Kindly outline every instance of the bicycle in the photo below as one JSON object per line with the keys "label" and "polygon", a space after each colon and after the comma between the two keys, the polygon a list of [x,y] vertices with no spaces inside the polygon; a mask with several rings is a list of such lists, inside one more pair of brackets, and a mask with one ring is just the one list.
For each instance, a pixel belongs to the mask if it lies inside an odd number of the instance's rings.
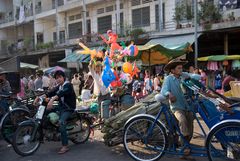
{"label": "bicycle", "polygon": [[[126,152],[134,159],[140,161],[154,161],[159,159],[166,153],[176,155],[184,155],[184,150],[189,147],[192,151],[191,156],[203,156],[208,157],[209,161],[213,161],[215,158],[224,160],[229,159],[233,160],[237,159],[239,160],[238,156],[233,156],[240,153],[240,135],[235,135],[240,133],[240,111],[233,109],[233,113],[229,113],[225,111],[218,111],[215,107],[211,107],[215,113],[213,115],[209,115],[209,109],[206,109],[199,98],[200,94],[203,98],[208,98],[201,91],[200,87],[190,81],[184,83],[192,92],[187,98],[192,107],[192,111],[199,126],[206,139],[205,147],[198,147],[190,144],[183,136],[176,120],[173,114],[170,110],[168,106],[164,101],[166,98],[160,96],[161,107],[156,117],[146,114],[140,114],[133,117],[128,120],[125,125],[124,130],[123,142]],[[207,135],[196,114],[197,112],[200,115],[210,130],[211,131]],[[177,137],[180,137],[183,141],[183,146],[178,145]],[[232,107],[239,106],[240,102],[232,105]],[[154,102],[143,102],[148,105]],[[230,148],[232,151],[228,152]]]}
{"label": "bicycle", "polygon": [[7,143],[12,144],[12,138],[14,133],[17,128],[18,124],[19,123],[27,119],[27,117],[33,117],[37,110],[37,108],[32,104],[34,100],[33,98],[38,95],[43,93],[41,92],[43,91],[35,91],[35,93],[33,96],[22,99],[15,97],[14,98],[11,94],[7,95],[3,95],[4,98],[8,100],[8,110],[4,115],[1,120],[0,125],[0,131],[3,138]]}

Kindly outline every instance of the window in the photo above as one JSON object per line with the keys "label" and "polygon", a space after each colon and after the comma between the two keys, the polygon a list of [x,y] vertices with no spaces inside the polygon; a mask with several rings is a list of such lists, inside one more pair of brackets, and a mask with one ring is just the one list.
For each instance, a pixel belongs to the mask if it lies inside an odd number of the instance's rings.
{"label": "window", "polygon": [[150,26],[150,7],[143,7],[145,8],[141,8],[132,10],[132,23],[133,27],[139,27]]}
{"label": "window", "polygon": [[120,34],[122,34],[123,36],[124,32],[124,14],[122,13],[120,13]]}
{"label": "window", "polygon": [[142,0],[142,4],[144,4],[152,2],[152,0]]}
{"label": "window", "polygon": [[60,39],[59,37],[60,41],[59,40],[60,44],[65,43],[65,31],[60,31],[59,35]]}
{"label": "window", "polygon": [[73,21],[75,19],[74,14],[73,16],[69,16],[69,21]]}
{"label": "window", "polygon": [[79,14],[75,15],[75,17],[76,21],[77,19],[81,19],[82,18],[82,14]]}
{"label": "window", "polygon": [[230,10],[238,8],[240,8],[240,0],[234,0],[236,1],[231,0],[233,1],[229,0],[231,1],[223,0],[219,0],[219,6],[221,10]]}
{"label": "window", "polygon": [[37,35],[37,44],[42,43],[43,43],[43,33],[38,32]]}
{"label": "window", "polygon": [[56,32],[53,32],[53,41],[55,45],[57,42],[57,36]]}
{"label": "window", "polygon": [[[159,29],[159,7],[157,4],[155,7],[155,15],[156,29]],[[162,28],[165,28],[165,3],[162,3],[162,9],[163,11],[162,12],[163,16],[162,14],[163,19],[162,26],[163,24]]]}
{"label": "window", "polygon": [[124,7],[123,3],[120,3],[120,9],[123,9]]}
{"label": "window", "polygon": [[141,4],[141,0],[131,0],[131,6],[136,6]]}
{"label": "window", "polygon": [[106,12],[110,12],[113,11],[113,6],[110,6],[106,7]]}
{"label": "window", "polygon": [[68,25],[69,33],[69,39],[72,39],[77,38],[81,36],[82,36],[82,22],[79,22],[71,24]]}
{"label": "window", "polygon": [[109,16],[99,17],[97,21],[98,25],[98,32],[101,33],[105,33],[108,31],[106,30],[112,29],[112,17],[110,14]]}
{"label": "window", "polygon": [[101,14],[104,13],[104,8],[101,8],[97,10],[97,14]]}

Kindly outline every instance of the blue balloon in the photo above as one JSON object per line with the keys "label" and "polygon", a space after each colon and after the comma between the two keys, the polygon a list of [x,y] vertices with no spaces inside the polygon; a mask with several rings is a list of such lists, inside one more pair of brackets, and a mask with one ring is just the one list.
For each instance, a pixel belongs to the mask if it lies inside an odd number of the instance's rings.
{"label": "blue balloon", "polygon": [[105,66],[105,67],[103,71],[102,78],[103,84],[106,86],[104,87],[108,87],[112,81],[114,81],[116,78],[109,65]]}
{"label": "blue balloon", "polygon": [[132,45],[129,47],[130,51],[130,56],[134,56],[134,49],[135,49],[134,45]]}

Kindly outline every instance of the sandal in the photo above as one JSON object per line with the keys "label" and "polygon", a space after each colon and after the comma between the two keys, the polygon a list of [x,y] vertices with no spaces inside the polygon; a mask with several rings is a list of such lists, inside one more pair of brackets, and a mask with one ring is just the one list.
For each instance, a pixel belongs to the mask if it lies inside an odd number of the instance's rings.
{"label": "sandal", "polygon": [[185,148],[183,152],[184,154],[184,156],[189,156],[191,153],[191,149],[189,148]]}
{"label": "sandal", "polygon": [[69,148],[62,147],[58,152],[58,154],[63,154],[67,152],[68,150],[69,152]]}

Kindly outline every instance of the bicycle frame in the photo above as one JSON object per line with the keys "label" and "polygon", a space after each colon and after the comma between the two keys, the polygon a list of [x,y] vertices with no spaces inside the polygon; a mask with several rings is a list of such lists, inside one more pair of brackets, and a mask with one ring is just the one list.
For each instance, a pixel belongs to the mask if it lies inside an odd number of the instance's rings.
{"label": "bicycle frame", "polygon": [[[186,140],[181,132],[177,122],[175,118],[167,105],[162,103],[161,106],[161,108],[156,117],[153,124],[152,125],[148,130],[147,135],[144,139],[145,144],[148,138],[148,137],[152,135],[152,132],[161,115],[164,114],[165,117],[168,125],[168,127],[167,129],[165,125],[166,131],[166,132],[172,134],[172,136],[175,132],[175,130],[177,134],[183,141],[184,145],[179,149],[178,150],[175,144],[174,144],[165,151],[163,152],[170,154],[179,155],[183,155],[184,153],[184,149],[188,147],[189,147],[194,151],[199,152],[197,153],[193,153],[192,156],[207,156],[206,152],[206,148],[199,148],[192,145]],[[194,112],[194,117],[195,117],[201,129],[205,136],[206,136],[206,133],[203,128],[198,118],[197,118],[195,113]],[[149,147],[149,148],[153,148],[151,147]],[[163,122],[162,124],[164,125]],[[154,149],[157,150],[159,149]],[[147,146],[148,148],[148,144]]]}

